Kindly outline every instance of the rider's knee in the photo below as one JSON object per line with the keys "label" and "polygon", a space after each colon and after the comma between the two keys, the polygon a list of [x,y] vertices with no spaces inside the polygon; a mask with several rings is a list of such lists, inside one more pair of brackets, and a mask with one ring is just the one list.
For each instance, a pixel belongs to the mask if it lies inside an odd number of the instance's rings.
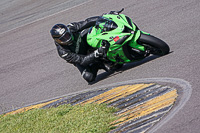
{"label": "rider's knee", "polygon": [[96,77],[93,73],[89,72],[84,72],[82,75],[84,79],[88,82],[90,82],[94,81]]}

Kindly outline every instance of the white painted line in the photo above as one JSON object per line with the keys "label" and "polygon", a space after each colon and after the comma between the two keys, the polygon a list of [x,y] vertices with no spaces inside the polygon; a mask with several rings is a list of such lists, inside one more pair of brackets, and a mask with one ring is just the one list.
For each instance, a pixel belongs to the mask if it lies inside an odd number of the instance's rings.
{"label": "white painted line", "polygon": [[37,19],[31,22],[25,24],[12,29],[5,31],[1,33],[0,34],[1,35],[11,31],[22,27],[36,22],[47,18],[58,14],[66,11],[77,7],[90,2],[94,0],[89,0],[87,1],[82,3],[69,8],[63,10],[55,13],[42,18]]}

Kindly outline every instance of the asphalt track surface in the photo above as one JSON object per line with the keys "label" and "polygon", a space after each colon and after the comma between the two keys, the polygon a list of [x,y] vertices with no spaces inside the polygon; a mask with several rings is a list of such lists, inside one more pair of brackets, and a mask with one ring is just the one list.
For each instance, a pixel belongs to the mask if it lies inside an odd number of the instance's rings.
{"label": "asphalt track surface", "polygon": [[[200,64],[199,60],[200,56],[199,52],[200,48],[200,0],[181,0],[177,1],[171,0],[163,1],[165,0],[128,0],[124,1],[120,0],[77,0],[73,1],[69,0],[61,0],[57,1],[49,0],[44,2],[37,0],[32,1],[22,0],[5,0],[0,2],[0,55],[0,113],[18,107],[40,101],[57,97],[86,89],[91,89],[102,85],[115,83],[130,80],[146,78],[156,78],[160,77],[179,78],[188,81],[191,85],[193,90],[190,99],[182,109],[171,119],[163,126],[156,131],[159,133],[175,133],[179,132],[184,133],[198,133],[200,124],[200,106],[199,101],[200,91],[199,86],[200,72],[199,68]],[[66,24],[70,22],[79,21],[91,16],[96,16],[114,10],[118,10],[122,8],[126,8],[123,13],[131,17],[141,30],[148,32],[155,36],[162,39],[170,45],[171,53],[162,57],[150,57],[143,61],[126,65],[120,71],[110,75],[100,71],[97,80],[94,84],[90,85],[83,80],[78,70],[70,64],[66,64],[64,60],[60,59],[58,55],[50,35],[49,31],[55,23],[62,23]]]}

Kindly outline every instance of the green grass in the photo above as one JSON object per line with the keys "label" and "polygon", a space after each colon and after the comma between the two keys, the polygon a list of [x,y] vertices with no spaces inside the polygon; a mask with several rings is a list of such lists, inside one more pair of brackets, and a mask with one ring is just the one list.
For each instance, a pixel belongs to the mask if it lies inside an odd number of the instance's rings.
{"label": "green grass", "polygon": [[109,124],[118,118],[113,113],[117,111],[115,108],[111,107],[108,108],[107,105],[101,104],[87,104],[83,106],[79,105],[74,106],[68,105],[63,105],[56,108],[44,109],[34,109],[26,112],[13,115],[9,115],[2,117],[1,115],[0,120],[0,133],[42,133],[46,132],[51,133],[64,133],[62,132],[70,133],[105,133],[110,131],[110,130],[114,128]]}

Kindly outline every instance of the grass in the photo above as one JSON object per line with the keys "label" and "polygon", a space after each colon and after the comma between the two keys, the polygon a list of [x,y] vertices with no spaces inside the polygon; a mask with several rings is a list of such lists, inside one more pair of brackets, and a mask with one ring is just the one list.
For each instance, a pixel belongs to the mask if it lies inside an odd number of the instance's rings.
{"label": "grass", "polygon": [[114,107],[107,107],[107,105],[103,104],[87,104],[85,105],[78,105],[74,106],[68,105],[63,105],[56,108],[42,109],[34,109],[26,112],[13,115],[9,115],[5,116],[4,117],[0,116],[0,133],[41,133],[45,132],[54,133],[104,133],[111,131],[110,130],[114,128],[109,124],[118,118],[113,113],[117,111]]}

